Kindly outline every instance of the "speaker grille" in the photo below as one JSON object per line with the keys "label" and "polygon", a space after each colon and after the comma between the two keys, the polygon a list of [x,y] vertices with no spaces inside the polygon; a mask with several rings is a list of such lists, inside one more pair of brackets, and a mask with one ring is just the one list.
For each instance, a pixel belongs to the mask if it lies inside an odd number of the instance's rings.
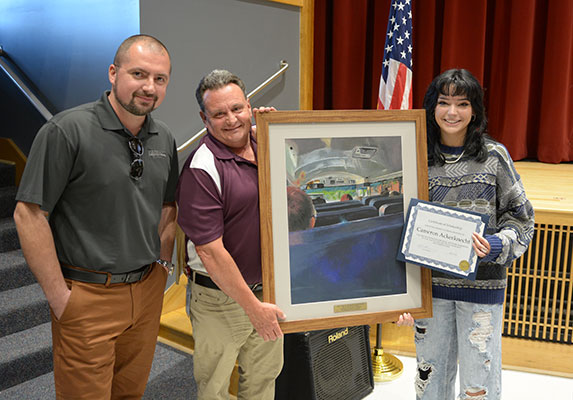
{"label": "speaker grille", "polygon": [[[314,372],[313,376],[316,400],[361,399],[368,393],[372,391],[372,377],[369,346],[369,340],[367,330],[360,326],[343,329],[335,329],[321,332],[310,337],[310,356],[312,368]],[[337,335],[341,336],[332,341]]]}
{"label": "speaker grille", "polygon": [[361,399],[373,391],[374,384],[372,374],[369,337],[369,325],[289,334],[285,335],[285,356],[283,369],[276,382],[275,391],[275,400],[356,400]]}

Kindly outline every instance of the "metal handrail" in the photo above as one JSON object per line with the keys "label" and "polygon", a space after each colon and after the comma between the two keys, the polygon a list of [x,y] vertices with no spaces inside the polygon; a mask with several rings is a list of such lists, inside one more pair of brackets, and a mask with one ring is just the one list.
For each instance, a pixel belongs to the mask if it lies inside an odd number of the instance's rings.
{"label": "metal handrail", "polygon": [[[258,93],[272,82],[282,74],[288,69],[289,65],[286,60],[280,60],[280,69],[263,82],[247,95],[247,99],[249,99]],[[203,128],[183,144],[177,148],[177,151],[180,152],[187,148],[190,145],[201,138],[206,132],[206,128]]]}
{"label": "metal handrail", "polygon": [[52,113],[48,110],[23,81],[17,76],[12,69],[1,57],[8,55],[4,51],[0,45],[0,66],[6,73],[16,85],[43,117],[47,120],[51,119],[53,117]]}

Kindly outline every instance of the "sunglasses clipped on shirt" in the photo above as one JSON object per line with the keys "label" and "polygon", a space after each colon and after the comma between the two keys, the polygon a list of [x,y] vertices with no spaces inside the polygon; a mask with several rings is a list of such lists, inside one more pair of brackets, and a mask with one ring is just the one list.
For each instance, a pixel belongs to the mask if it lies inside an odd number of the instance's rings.
{"label": "sunglasses clipped on shirt", "polygon": [[133,137],[129,139],[128,143],[132,154],[132,161],[130,167],[130,177],[135,180],[139,180],[143,174],[144,163],[142,157],[144,153],[144,147],[142,142],[138,137]]}

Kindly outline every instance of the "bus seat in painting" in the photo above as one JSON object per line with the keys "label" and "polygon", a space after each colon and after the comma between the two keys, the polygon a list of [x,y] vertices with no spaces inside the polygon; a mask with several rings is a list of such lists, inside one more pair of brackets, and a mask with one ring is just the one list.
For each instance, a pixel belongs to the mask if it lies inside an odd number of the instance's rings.
{"label": "bus seat in painting", "polygon": [[364,205],[358,200],[350,200],[348,201],[339,201],[322,204],[315,204],[315,208],[318,214],[322,212],[338,210],[357,207]]}
{"label": "bus seat in painting", "polygon": [[328,211],[321,212],[317,212],[317,216],[315,226],[316,227],[331,225],[346,221],[351,221],[378,216],[378,210],[371,206],[366,206],[362,205],[362,206],[352,208]]}
{"label": "bus seat in painting", "polygon": [[403,211],[403,202],[398,202],[400,203],[393,203],[382,205],[379,210],[379,215],[390,215],[400,213],[404,212]]}
{"label": "bus seat in painting", "polygon": [[400,241],[403,224],[403,214],[396,214],[352,221],[347,223],[309,229],[289,233],[289,247],[291,294],[293,304],[397,294],[406,292],[406,275],[404,263],[395,260]]}
{"label": "bus seat in painting", "polygon": [[375,200],[383,197],[387,197],[388,196],[383,196],[379,194],[375,194],[377,195],[372,195],[363,197],[362,200],[361,200],[364,205],[370,205],[371,202]]}
{"label": "bus seat in painting", "polygon": [[342,217],[345,221],[353,221],[378,216],[378,212],[374,207],[370,206],[363,206],[363,207],[351,209],[347,210]]}
{"label": "bus seat in painting", "polygon": [[403,201],[403,196],[393,196],[389,197],[385,197],[377,199],[370,203],[370,205],[375,207],[376,209],[380,209],[381,206],[386,204],[395,203],[402,203]]}

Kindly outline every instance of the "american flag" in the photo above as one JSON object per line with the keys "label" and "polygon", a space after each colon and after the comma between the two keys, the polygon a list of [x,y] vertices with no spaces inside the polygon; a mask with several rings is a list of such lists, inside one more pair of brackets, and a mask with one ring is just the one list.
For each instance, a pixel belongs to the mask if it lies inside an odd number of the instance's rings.
{"label": "american flag", "polygon": [[394,0],[391,4],[385,44],[384,57],[378,99],[377,109],[412,109],[412,23],[411,0]]}

